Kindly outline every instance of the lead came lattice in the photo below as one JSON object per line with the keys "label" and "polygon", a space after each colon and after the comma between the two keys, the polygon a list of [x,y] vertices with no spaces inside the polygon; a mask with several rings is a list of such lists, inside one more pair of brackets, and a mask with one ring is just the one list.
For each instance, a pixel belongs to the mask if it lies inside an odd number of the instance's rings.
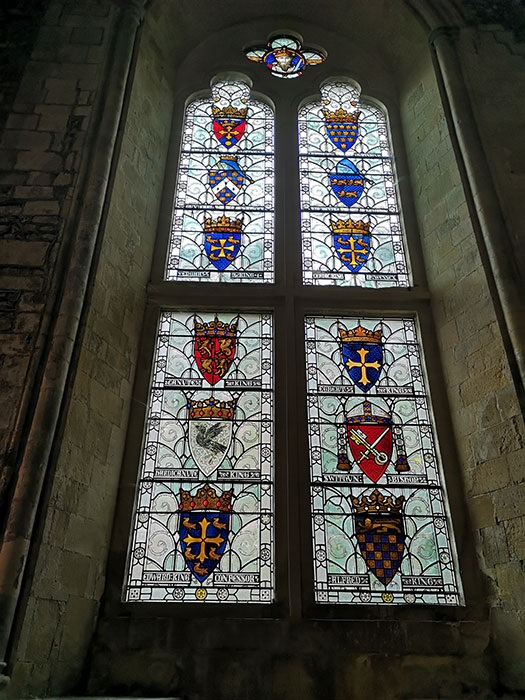
{"label": "lead came lattice", "polygon": [[360,95],[358,88],[350,82],[330,82],[321,87],[321,101],[310,103],[301,108],[298,121],[299,131],[301,214],[301,229],[303,253],[303,284],[353,286],[373,288],[409,286],[409,279],[403,244],[403,238],[386,117],[379,107],[359,101]]}
{"label": "lead came lattice", "polygon": [[160,320],[137,498],[124,599],[131,601],[186,601],[268,603],[273,600],[273,342],[272,317],[268,314],[163,312]]}
{"label": "lead came lattice", "polygon": [[409,318],[340,318],[320,316],[306,318],[307,399],[310,455],[315,597],[318,603],[430,604],[461,605],[462,597],[448,521],[448,509],[441,474],[415,322]]}

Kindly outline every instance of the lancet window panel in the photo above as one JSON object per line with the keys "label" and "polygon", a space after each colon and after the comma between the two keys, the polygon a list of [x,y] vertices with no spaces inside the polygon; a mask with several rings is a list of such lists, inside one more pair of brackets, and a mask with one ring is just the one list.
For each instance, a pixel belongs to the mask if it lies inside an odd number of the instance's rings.
{"label": "lancet window panel", "polygon": [[274,218],[274,126],[273,111],[267,104],[251,98],[248,85],[240,81],[220,81],[213,84],[210,98],[200,98],[190,103],[185,114],[166,274],[167,280],[189,280],[215,282],[274,282],[273,248]]}
{"label": "lancet window panel", "polygon": [[314,562],[315,598],[318,603],[387,604],[428,604],[459,605],[462,600],[446,499],[416,324],[412,318],[340,318],[320,316],[306,318],[307,390]]}
{"label": "lancet window panel", "polygon": [[299,131],[301,215],[304,284],[351,286],[374,288],[409,286],[409,280],[390,144],[386,117],[382,110],[374,105],[361,102],[358,88],[346,82],[331,82],[321,87],[321,101],[307,104],[299,112]]}
{"label": "lancet window panel", "polygon": [[274,598],[273,509],[273,413],[274,409],[272,316],[268,314],[189,313],[170,311],[163,312],[160,320],[142,456],[142,461],[124,597],[128,601],[216,602],[270,603]]}

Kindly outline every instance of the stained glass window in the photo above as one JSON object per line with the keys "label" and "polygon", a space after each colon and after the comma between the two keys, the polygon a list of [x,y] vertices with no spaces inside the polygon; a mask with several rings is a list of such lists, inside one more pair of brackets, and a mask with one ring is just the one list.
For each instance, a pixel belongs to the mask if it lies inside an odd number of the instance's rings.
{"label": "stained glass window", "polygon": [[308,47],[302,47],[302,38],[298,35],[285,35],[278,33],[270,36],[268,44],[253,46],[246,49],[245,54],[248,59],[255,62],[260,62],[268,68],[275,77],[289,79],[299,77],[307,66],[321,64],[326,58],[326,52]]}
{"label": "stained glass window", "polygon": [[462,599],[450,536],[446,501],[416,324],[413,318],[342,318],[319,316],[306,319],[307,374],[315,592],[316,601],[321,603],[426,604],[459,605]]}
{"label": "stained glass window", "polygon": [[299,112],[301,218],[304,284],[352,286],[375,288],[410,285],[403,244],[402,225],[398,204],[386,116],[379,107],[360,101],[360,91],[353,83],[338,81],[325,84],[321,89],[321,101],[307,104]]}
{"label": "stained glass window", "polygon": [[248,84],[241,81],[219,80],[213,84],[211,97],[196,99],[186,109],[172,222],[172,230],[166,272],[167,280],[222,282],[273,282],[274,184],[273,112],[267,104],[251,98]]}
{"label": "stained glass window", "polygon": [[268,314],[187,313],[170,311],[162,313],[159,326],[148,411],[125,593],[125,601],[187,601],[265,603],[273,601],[273,348],[272,317]]}

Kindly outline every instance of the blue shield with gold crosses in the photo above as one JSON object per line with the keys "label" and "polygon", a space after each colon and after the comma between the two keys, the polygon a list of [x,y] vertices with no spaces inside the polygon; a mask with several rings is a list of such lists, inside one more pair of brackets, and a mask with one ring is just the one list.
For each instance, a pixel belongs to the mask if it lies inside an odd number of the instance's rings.
{"label": "blue shield with gold crosses", "polygon": [[338,198],[342,202],[347,206],[350,207],[358,201],[364,190],[365,179],[354,164],[349,159],[345,158],[338,163],[334,172],[330,173],[330,182],[332,191]]}
{"label": "blue shield with gold crosses", "polygon": [[222,233],[206,232],[204,239],[204,248],[207,256],[211,263],[220,271],[226,269],[234,260],[240,250],[241,240],[241,235],[237,233],[232,233],[226,234]]}
{"label": "blue shield with gold crosses", "polygon": [[363,494],[360,502],[358,498],[352,498],[355,510],[355,535],[360,552],[369,570],[385,587],[392,581],[400,567],[405,549],[405,535],[402,508],[404,500],[403,495],[395,499],[391,496],[386,496],[375,489],[369,498]]}
{"label": "blue shield with gold crosses", "polygon": [[246,176],[239,166],[236,157],[230,156],[228,157],[222,157],[216,167],[208,172],[209,178],[208,182],[213,193],[220,202],[225,205],[232,201],[241,191],[247,178],[249,182],[254,182]]}
{"label": "blue shield with gold crosses", "polygon": [[368,260],[370,253],[370,236],[362,234],[358,235],[352,234],[334,234],[334,247],[337,254],[340,259],[349,270],[354,273],[358,272]]}
{"label": "blue shield with gold crosses", "polygon": [[207,484],[202,488],[198,489],[197,494],[193,495],[188,491],[180,490],[181,503],[180,508],[179,538],[183,556],[187,566],[195,578],[202,583],[217,567],[226,548],[229,533],[232,490],[227,491],[218,496],[213,488]]}
{"label": "blue shield with gold crosses", "polygon": [[352,382],[365,393],[376,383],[380,376],[384,361],[383,348],[381,341],[381,330],[375,331],[370,331],[359,324],[356,328],[348,330],[340,329],[341,348],[343,363]]}
{"label": "blue shield with gold crosses", "polygon": [[224,270],[235,258],[240,250],[242,230],[242,219],[234,220],[224,216],[221,216],[216,219],[207,218],[204,223],[204,248],[207,256],[211,263],[220,271]]}

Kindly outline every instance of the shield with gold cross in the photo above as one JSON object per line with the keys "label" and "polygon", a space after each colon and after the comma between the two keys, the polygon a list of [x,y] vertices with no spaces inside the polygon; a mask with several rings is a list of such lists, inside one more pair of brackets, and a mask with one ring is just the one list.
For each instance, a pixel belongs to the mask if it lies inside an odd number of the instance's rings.
{"label": "shield with gold cross", "polygon": [[230,524],[231,502],[233,494],[233,488],[218,495],[210,484],[206,484],[194,495],[180,488],[180,515],[179,534],[181,547],[185,562],[192,574],[202,583],[213,571],[217,567],[226,548]]}
{"label": "shield with gold cross", "polygon": [[340,329],[340,334],[343,363],[352,382],[360,389],[366,392],[378,381],[383,365],[383,347],[381,341],[381,330],[375,331],[370,331],[364,328],[360,324],[355,328],[350,330]]}
{"label": "shield with gold cross", "polygon": [[374,407],[366,400],[361,406],[355,407],[353,411],[346,416],[347,433],[350,451],[356,463],[369,479],[376,482],[382,477],[391,460],[393,448],[392,422],[390,415],[378,407]]}
{"label": "shield with gold cross", "polygon": [[220,216],[215,220],[209,218],[204,221],[204,249],[209,260],[220,272],[226,269],[236,257],[240,249],[242,229],[242,222],[240,219],[234,220],[224,216]]}
{"label": "shield with gold cross", "polygon": [[203,323],[195,322],[194,327],[194,354],[197,365],[204,379],[212,386],[222,379],[229,369],[235,357],[236,347],[237,325],[233,323],[225,323],[216,318],[212,321]]}
{"label": "shield with gold cross", "polygon": [[370,223],[359,221],[354,222],[350,217],[347,221],[340,220],[331,222],[334,240],[334,247],[338,256],[348,269],[352,272],[356,273],[361,269],[368,259],[370,254]]}
{"label": "shield with gold cross", "polygon": [[359,129],[358,125],[359,111],[353,112],[349,112],[341,108],[333,112],[323,110],[326,128],[329,139],[335,146],[344,152],[351,148],[358,136]]}
{"label": "shield with gold cross", "polygon": [[352,496],[352,500],[355,511],[354,515],[355,523],[355,536],[362,556],[368,568],[375,577],[385,586],[391,582],[400,568],[405,549],[405,539],[404,520],[402,510],[404,500],[403,496],[396,497],[382,494],[377,488],[368,497],[362,493],[361,499]]}
{"label": "shield with gold cross", "polygon": [[221,109],[212,105],[213,118],[213,128],[215,136],[221,144],[228,149],[237,144],[243,135],[246,127],[246,122],[247,108],[239,109],[229,105]]}

